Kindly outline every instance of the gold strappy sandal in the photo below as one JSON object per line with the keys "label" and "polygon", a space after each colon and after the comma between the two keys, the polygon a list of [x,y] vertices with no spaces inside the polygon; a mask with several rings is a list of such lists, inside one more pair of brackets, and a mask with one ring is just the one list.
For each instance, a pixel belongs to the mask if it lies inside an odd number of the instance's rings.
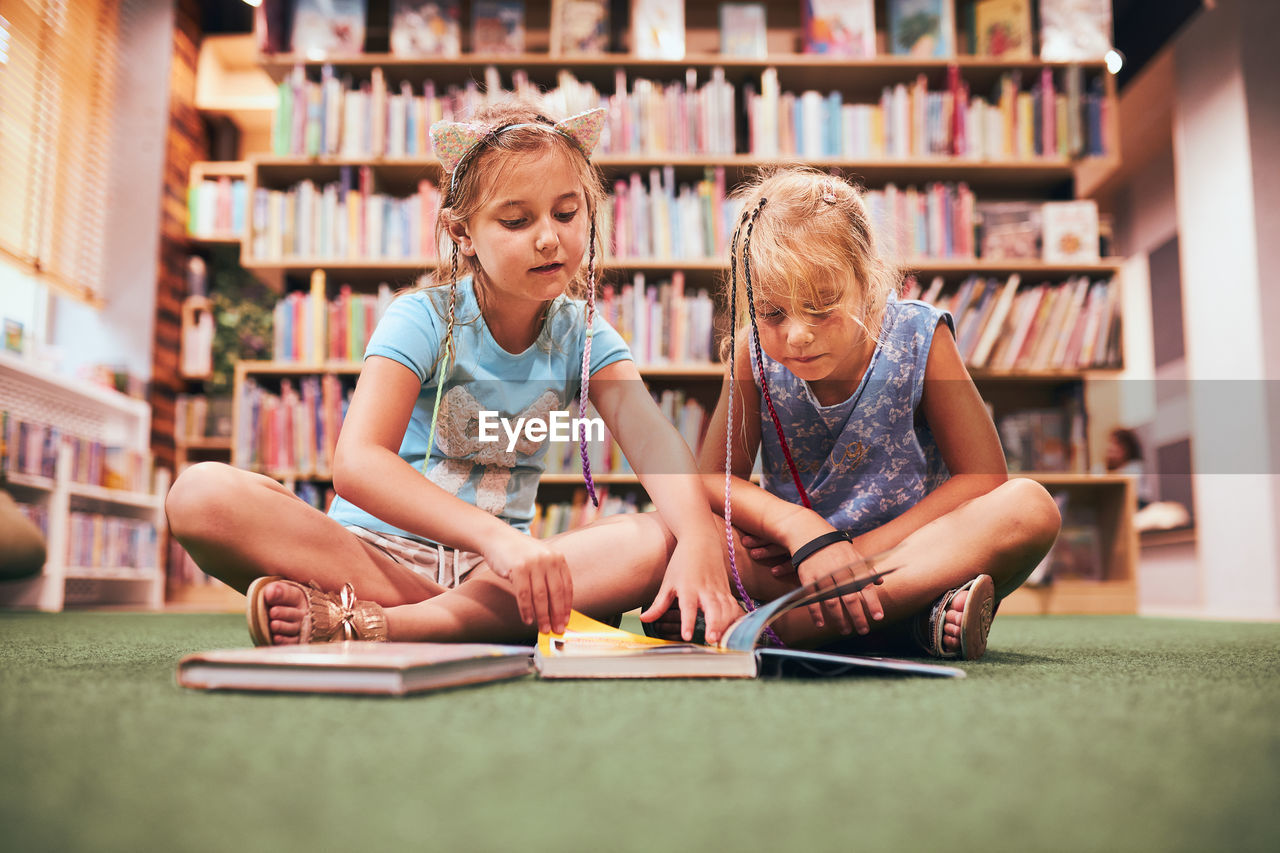
{"label": "gold strappy sandal", "polygon": [[[925,653],[934,658],[973,660],[982,657],[986,650],[987,640],[994,614],[994,582],[990,576],[983,574],[965,584],[949,591],[936,600],[928,612],[917,617],[913,627],[916,641]],[[969,593],[961,613],[960,626],[960,645],[958,650],[948,651],[942,647],[947,614],[950,604],[959,593],[965,590]]]}
{"label": "gold strappy sandal", "polygon": [[353,585],[347,582],[339,593],[326,593],[313,582],[308,586],[277,576],[264,576],[253,581],[247,591],[247,616],[249,631],[255,646],[272,645],[268,607],[264,595],[266,587],[272,583],[290,584],[302,590],[308,605],[299,634],[299,644],[324,643],[352,640],[385,642],[389,638],[384,608],[376,603],[356,600]]}

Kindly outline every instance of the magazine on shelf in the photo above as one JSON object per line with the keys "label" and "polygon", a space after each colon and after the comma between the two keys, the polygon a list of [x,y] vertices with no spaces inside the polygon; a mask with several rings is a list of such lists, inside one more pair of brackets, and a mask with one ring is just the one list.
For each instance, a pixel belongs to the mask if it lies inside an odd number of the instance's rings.
{"label": "magazine on shelf", "polygon": [[631,0],[632,52],[638,59],[683,59],[685,54],[685,15],[684,0]]}
{"label": "magazine on shelf", "polygon": [[1064,202],[1047,202],[1042,205],[1043,260],[1052,263],[1093,263],[1099,261],[1099,224],[1097,203],[1091,200]]}
{"label": "magazine on shelf", "polygon": [[716,646],[670,641],[639,635],[601,623],[575,611],[562,635],[540,634],[534,659],[541,679],[626,678],[752,678],[771,675],[822,677],[875,673],[963,678],[963,669],[892,658],[847,655],[824,652],[759,646],[767,627],[789,611],[862,589],[893,569],[887,569],[858,580],[824,587],[826,579],[804,586],[759,607],[732,623]]}
{"label": "magazine on shelf", "polygon": [[390,47],[393,54],[400,56],[432,56],[455,57],[461,54],[460,9],[460,0],[391,0],[391,20]]}
{"label": "magazine on shelf", "polygon": [[471,7],[472,37],[472,52],[478,54],[519,54],[525,51],[525,0],[473,0]]}
{"label": "magazine on shelf", "polygon": [[979,225],[981,258],[992,260],[1027,260],[1040,258],[1042,204],[1034,202],[979,202],[976,206],[976,214]]}
{"label": "magazine on shelf", "polygon": [[724,55],[757,58],[765,58],[768,52],[767,45],[766,11],[763,3],[757,2],[742,3],[734,2],[720,3],[719,11],[720,31],[720,52]]}
{"label": "magazine on shelf", "polygon": [[896,55],[905,55],[922,58],[946,58],[954,56],[954,23],[952,15],[953,0],[888,0],[889,52]]}
{"label": "magazine on shelf", "polygon": [[974,42],[973,51],[976,55],[1012,59],[1031,59],[1033,54],[1030,0],[979,0],[974,5]]}
{"label": "magazine on shelf", "polygon": [[188,655],[179,661],[176,678],[180,686],[208,690],[221,690],[402,695],[521,677],[533,671],[531,647],[489,644],[343,642],[328,644],[271,646],[217,650]]}
{"label": "magazine on shelf", "polygon": [[1111,0],[1040,0],[1040,58],[1049,61],[1077,61],[1100,60],[1112,49],[1111,18]]}
{"label": "magazine on shelf", "polygon": [[600,55],[608,52],[610,45],[610,17],[608,0],[553,0],[551,13],[550,42],[550,51],[553,56]]}
{"label": "magazine on shelf", "polygon": [[876,52],[876,38],[874,8],[874,0],[802,0],[803,49],[805,53],[847,57],[873,57]]}
{"label": "magazine on shelf", "polygon": [[363,52],[365,30],[366,0],[295,0],[292,33],[292,52],[311,58],[335,55],[353,55]]}

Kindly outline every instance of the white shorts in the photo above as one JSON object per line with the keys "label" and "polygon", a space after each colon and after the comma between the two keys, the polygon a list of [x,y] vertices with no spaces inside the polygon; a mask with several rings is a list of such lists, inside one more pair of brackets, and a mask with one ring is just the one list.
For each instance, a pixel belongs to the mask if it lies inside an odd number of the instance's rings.
{"label": "white shorts", "polygon": [[448,548],[438,544],[424,543],[414,539],[372,531],[358,526],[349,525],[345,527],[359,538],[391,557],[397,563],[446,588],[455,588],[485,559],[480,554]]}

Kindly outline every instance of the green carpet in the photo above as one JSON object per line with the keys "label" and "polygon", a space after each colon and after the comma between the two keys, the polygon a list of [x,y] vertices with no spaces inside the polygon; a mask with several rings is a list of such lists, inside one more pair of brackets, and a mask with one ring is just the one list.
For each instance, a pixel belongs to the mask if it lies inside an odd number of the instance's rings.
{"label": "green carpet", "polygon": [[405,699],[204,694],[175,687],[173,665],[184,652],[248,644],[241,618],[226,615],[28,614],[0,614],[0,849],[20,851],[370,851],[406,849],[440,851],[916,850],[1221,851],[1280,849],[1280,624],[1236,624],[1112,617],[1001,617],[993,630],[989,655],[956,681],[859,677],[834,681],[513,682]]}

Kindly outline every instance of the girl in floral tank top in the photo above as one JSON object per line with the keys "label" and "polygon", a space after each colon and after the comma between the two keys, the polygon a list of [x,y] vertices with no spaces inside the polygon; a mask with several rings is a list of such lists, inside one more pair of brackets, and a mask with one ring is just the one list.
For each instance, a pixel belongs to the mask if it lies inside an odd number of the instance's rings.
{"label": "girl in floral tank top", "polygon": [[[744,204],[733,249],[729,295],[736,314],[724,386],[704,443],[700,465],[712,507],[730,514],[734,572],[744,607],[814,581],[832,584],[892,569],[874,585],[803,611],[793,611],[777,625],[781,643],[811,647],[838,645],[843,650],[901,648],[900,640],[935,657],[980,658],[998,601],[1018,587],[1052,545],[1060,522],[1052,497],[1031,479],[1009,480],[996,430],[958,352],[951,315],[924,303],[894,298],[901,277],[879,255],[860,194],[851,184],[813,169],[790,168],[763,177],[740,194]],[[759,450],[764,473],[758,486],[749,479]]]}

